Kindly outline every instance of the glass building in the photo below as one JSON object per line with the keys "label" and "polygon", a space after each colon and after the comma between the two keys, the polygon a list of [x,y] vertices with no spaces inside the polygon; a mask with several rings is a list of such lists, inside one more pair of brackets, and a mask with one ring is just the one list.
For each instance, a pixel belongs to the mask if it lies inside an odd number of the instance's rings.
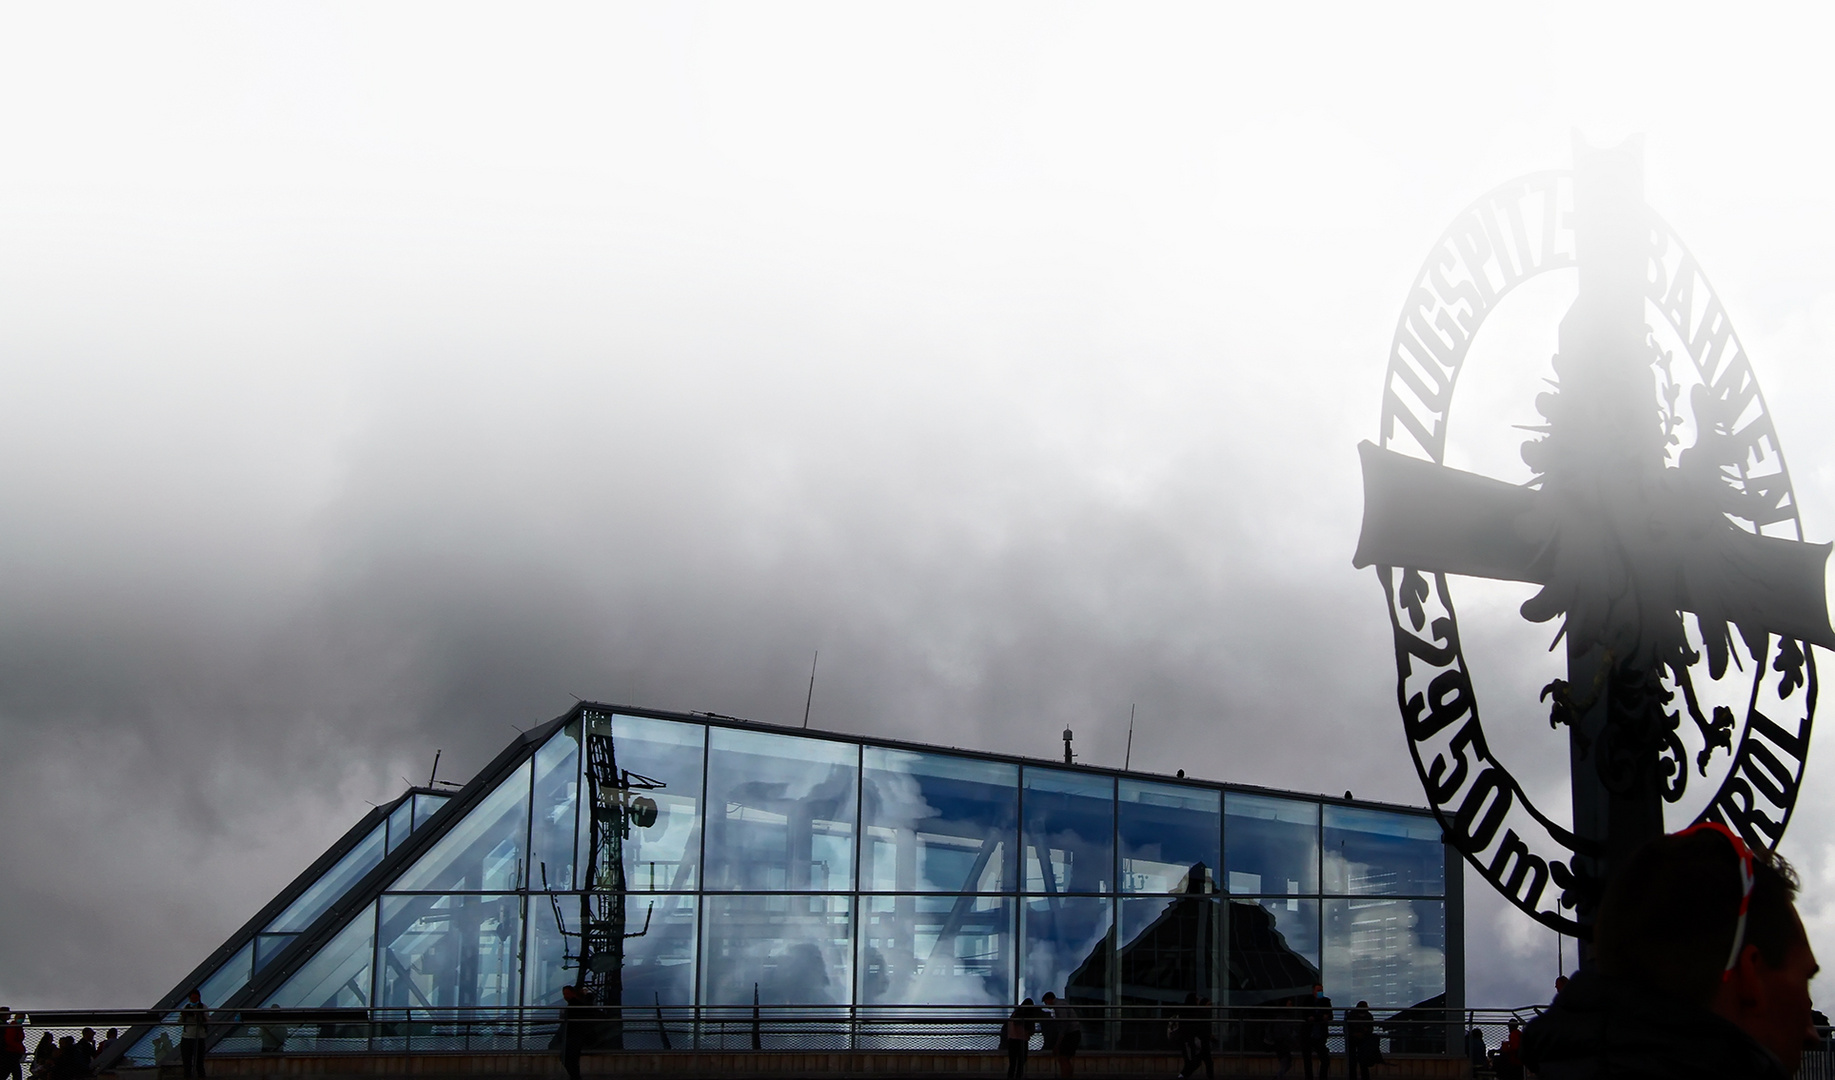
{"label": "glass building", "polygon": [[[1422,810],[614,706],[584,704],[516,741],[459,790],[414,789],[367,815],[190,975],[158,1007],[174,1008],[194,985],[213,1009],[346,1008],[408,1016],[419,1010],[557,1005],[577,972],[583,902],[616,886],[617,874],[591,850],[587,735],[608,735],[617,767],[654,784],[620,847],[625,925],[615,985],[625,1006],[656,1010],[655,1028],[631,1027],[626,1046],[744,1046],[744,1029],[708,1019],[760,1007],[792,1007],[804,1018],[890,1019],[945,1005],[986,1016],[1052,990],[1096,1016],[1156,1010],[1195,993],[1232,1006],[1280,1002],[1321,982],[1341,1006],[1364,999],[1376,1010],[1463,1006],[1460,865],[1432,816]],[[1125,1047],[1126,1028],[1109,1027],[1085,1037]],[[161,1057],[148,1031],[125,1056]],[[663,1014],[685,1022],[670,1037]]]}

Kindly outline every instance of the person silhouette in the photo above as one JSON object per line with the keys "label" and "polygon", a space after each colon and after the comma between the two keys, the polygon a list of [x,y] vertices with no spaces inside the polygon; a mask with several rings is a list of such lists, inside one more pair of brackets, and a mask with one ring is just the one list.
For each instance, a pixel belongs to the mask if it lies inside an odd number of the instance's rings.
{"label": "person silhouette", "polygon": [[184,1077],[204,1078],[208,1015],[208,1011],[202,1002],[200,989],[194,988],[188,992],[186,1002],[180,1009],[181,1036],[179,1046]]}

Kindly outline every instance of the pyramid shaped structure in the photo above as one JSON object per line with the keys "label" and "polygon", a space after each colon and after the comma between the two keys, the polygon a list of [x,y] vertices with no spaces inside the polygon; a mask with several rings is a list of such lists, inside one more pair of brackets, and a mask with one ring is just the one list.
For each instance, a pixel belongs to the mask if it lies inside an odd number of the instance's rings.
{"label": "pyramid shaped structure", "polygon": [[[1283,933],[1297,965],[1322,972],[1335,993],[1398,1009],[1438,994],[1461,1000],[1459,865],[1426,811],[753,724],[728,718],[585,704],[517,739],[458,791],[412,790],[365,816],[156,1005],[171,1011],[194,985],[219,1017],[237,1016],[218,1049],[255,1049],[257,1013],[272,1009],[349,1010],[350,1025],[323,1020],[290,1030],[289,1050],[399,1049],[447,1010],[504,1020],[494,1034],[467,1036],[466,1048],[545,1049],[563,986],[582,979],[583,927],[621,919],[625,932],[587,976],[604,980],[604,1002],[654,1011],[655,1024],[630,1026],[626,1046],[747,1046],[749,1030],[708,1020],[760,1004],[818,1017],[894,1017],[946,1006],[983,1031],[1018,998],[1074,988],[1080,1006],[1178,999],[1187,991],[1252,1005],[1280,987],[1260,986],[1251,957],[1228,956],[1243,934],[1217,925],[1182,935],[1207,956],[1139,968],[1130,985],[1160,970],[1180,986],[1117,986],[1118,959],[1137,955],[1175,906],[1224,922],[1230,909],[1252,905],[1258,930]],[[615,749],[615,768],[645,782],[621,843],[594,848],[592,755]],[[130,1031],[117,1061],[163,1060],[170,1031]]]}

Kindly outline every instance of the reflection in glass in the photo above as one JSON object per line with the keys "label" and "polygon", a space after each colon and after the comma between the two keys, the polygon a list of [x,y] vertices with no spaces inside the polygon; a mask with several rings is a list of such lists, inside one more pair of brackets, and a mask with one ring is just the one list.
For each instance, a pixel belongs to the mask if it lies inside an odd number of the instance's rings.
{"label": "reflection in glass", "polygon": [[864,748],[863,790],[865,831],[860,889],[873,891],[998,892],[1013,890],[1017,834],[1018,766],[948,755],[906,752],[869,746]]}
{"label": "reflection in glass", "polygon": [[377,826],[371,833],[328,870],[264,928],[268,932],[294,932],[303,931],[349,890],[350,886],[379,864],[385,852],[386,823]]}
{"label": "reflection in glass", "polygon": [[1174,897],[1131,897],[1122,899],[1117,956],[1120,1005],[1133,1007],[1126,1016],[1165,1015],[1149,1010],[1182,1004],[1189,993],[1218,1000],[1214,961],[1218,951],[1219,901],[1208,895],[1194,894]]}
{"label": "reflection in glass", "polygon": [[704,896],[706,915],[702,956],[702,1003],[711,1006],[752,1006],[755,986],[761,1004],[816,1005],[847,1004],[852,992],[850,898],[845,896],[746,895]]}
{"label": "reflection in glass", "polygon": [[[693,895],[630,896],[627,901],[621,1002],[628,1007],[622,1045],[627,1049],[681,1049],[692,1046],[697,898]],[[561,986],[573,983],[579,974],[572,956],[578,951],[578,936],[563,936],[557,928],[553,899],[558,899],[566,929],[576,933],[579,927],[580,894],[562,894],[557,897],[531,895],[528,917],[529,931],[525,963],[525,1003],[533,1006],[562,1004]],[[541,1028],[530,1048],[543,1048],[554,1029]],[[661,1025],[669,1032],[667,1047],[658,1028],[657,1008],[663,1010]]]}
{"label": "reflection in glass", "polygon": [[1026,891],[1047,894],[1109,892],[1114,870],[1115,791],[1113,778],[1067,770],[1027,767],[1024,771],[1023,817],[1024,821]]}
{"label": "reflection in glass", "polygon": [[[1023,944],[1019,995],[1039,1001],[1047,990],[1057,993],[1076,1007],[1100,1007],[1109,1004],[1108,979],[1112,912],[1110,899],[1094,897],[1034,896],[1023,899],[1021,915]],[[1086,1047],[1094,1031],[1085,1028]]]}
{"label": "reflection in glass", "polygon": [[1014,901],[996,895],[873,895],[861,899],[859,1000],[861,1004],[927,1004],[1009,1006],[1014,969]]}
{"label": "reflection in glass", "polygon": [[376,1004],[383,1007],[412,1008],[497,1006],[517,1004],[516,969],[517,939],[520,927],[520,905],[516,895],[457,895],[385,896],[381,907]]}
{"label": "reflection in glass", "polygon": [[276,934],[262,933],[255,936],[254,968],[257,972],[265,968],[298,936],[295,934]]}
{"label": "reflection in glass", "polygon": [[[659,894],[629,897],[626,908],[626,938],[624,942],[623,1003],[629,1006],[687,1007],[693,1004],[696,945],[697,898],[693,895]],[[631,1042],[627,1032],[627,1049],[648,1044]]]}
{"label": "reflection in glass", "polygon": [[213,1007],[220,1006],[246,986],[252,976],[254,948],[252,943],[243,947],[199,985],[201,1002]]}
{"label": "reflection in glass", "polygon": [[1220,857],[1221,803],[1219,791],[1188,786],[1121,779],[1118,788],[1118,831],[1122,869],[1120,884],[1123,892],[1165,894],[1210,891]]}
{"label": "reflection in glass", "polygon": [[[560,1005],[563,1001],[560,987],[574,983],[576,971],[572,957],[578,953],[577,938],[566,938],[557,926],[553,898],[545,894],[531,894],[527,913],[528,939],[524,959],[524,1005]],[[576,894],[565,894],[558,897],[567,929],[577,931],[579,903]]]}
{"label": "reflection in glass", "polygon": [[375,905],[360,910],[345,927],[263,1003],[302,1008],[336,1008],[367,1007],[370,1001]]}
{"label": "reflection in glass", "polygon": [[1445,907],[1444,901],[1380,899],[1325,900],[1324,972],[1329,994],[1347,1001],[1368,1000],[1373,1009],[1399,1009],[1418,1004],[1446,992],[1446,954]]}
{"label": "reflection in glass", "polygon": [[[619,767],[663,783],[664,788],[641,793],[657,803],[657,822],[648,828],[634,829],[623,845],[628,891],[679,891],[699,888],[700,814],[705,728],[700,725],[620,715],[613,719],[614,749]],[[581,820],[581,847],[587,844],[587,821]]]}
{"label": "reflection in glass", "polygon": [[1225,889],[1233,895],[1276,894],[1314,894],[1318,893],[1319,835],[1319,803],[1226,792],[1225,798]]}
{"label": "reflection in glass", "polygon": [[416,793],[413,797],[413,812],[412,829],[418,830],[438,811],[446,805],[449,798],[446,794]]}
{"label": "reflection in glass", "polygon": [[[244,989],[252,975],[253,942],[244,945],[199,985],[200,999],[206,1006],[219,1007],[230,997]],[[155,1064],[163,1050],[166,1061],[177,1062],[174,1035],[169,1029],[155,1026],[123,1053],[120,1064]]]}
{"label": "reflection in glass", "polygon": [[858,747],[850,744],[749,731],[716,728],[709,730],[708,780],[707,888],[729,890],[847,890],[853,888],[853,858],[856,815]]}
{"label": "reflection in glass", "polygon": [[[1445,993],[1445,861],[1436,826],[1424,817],[1133,778],[1115,779],[1085,769],[1013,765],[955,753],[869,747],[781,732],[604,714],[559,730],[462,816],[444,817],[378,906],[367,908],[294,973],[274,961],[299,932],[342,901],[416,817],[445,800],[411,796],[206,984],[206,1001],[231,999],[258,968],[283,987],[270,999],[287,1006],[364,1006],[387,1010],[364,1025],[303,1025],[288,1049],[406,1046],[427,1022],[406,1015],[433,1007],[533,1005],[541,1010],[520,1037],[531,1051],[548,1045],[561,986],[575,980],[580,921],[583,725],[596,721],[612,728],[618,767],[663,781],[654,825],[634,828],[623,846],[629,889],[617,982],[625,1010],[620,1038],[627,1049],[752,1046],[752,1003],[793,1006],[819,1018],[796,1031],[764,1014],[762,1046],[913,1045],[909,1017],[945,1005],[966,1009],[960,1033],[988,1040],[1014,998],[1054,991],[1085,1012],[1085,1046],[1119,1036],[1163,1049],[1164,1027],[1104,1024],[1098,1010],[1113,1004],[1157,1015],[1192,992],[1244,1005],[1287,1000],[1323,980],[1341,1006],[1362,998],[1386,1014]],[[1227,1032],[1245,1049],[1260,1049],[1247,1024]],[[562,914],[548,893],[517,893],[539,883],[542,864]]]}
{"label": "reflection in glass", "polygon": [[1445,850],[1441,843],[1442,829],[1432,817],[1339,806],[1324,807],[1324,892],[1343,895],[1443,895],[1445,886]]}
{"label": "reflection in glass", "polygon": [[1117,1000],[1128,1022],[1118,1032],[1122,1049],[1159,1050],[1165,1046],[1163,1030],[1142,1021],[1169,1016],[1168,1009],[1183,1004],[1188,993],[1216,1001],[1222,1000],[1216,980],[1221,900],[1212,895],[1197,893],[1171,897],[1127,897],[1120,901],[1117,956],[1118,983]]}
{"label": "reflection in glass", "polygon": [[531,886],[559,890],[575,889],[575,843],[580,773],[580,728],[576,721],[556,732],[534,755],[534,788],[530,848]]}
{"label": "reflection in glass", "polygon": [[528,821],[530,763],[526,761],[456,823],[390,887],[402,891],[514,890],[521,885]]}
{"label": "reflection in glass", "polygon": [[387,834],[387,852],[392,853],[408,836],[412,830],[413,797],[409,795],[389,815],[386,822]]}
{"label": "reflection in glass", "polygon": [[1311,987],[1319,981],[1319,901],[1273,897],[1259,900],[1232,900],[1227,908],[1229,1001],[1236,1004],[1257,1005],[1311,993]]}

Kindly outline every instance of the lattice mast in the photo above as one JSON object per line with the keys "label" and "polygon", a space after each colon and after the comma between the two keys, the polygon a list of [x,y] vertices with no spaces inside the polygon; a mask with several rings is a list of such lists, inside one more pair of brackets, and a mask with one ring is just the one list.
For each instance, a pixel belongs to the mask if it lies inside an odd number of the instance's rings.
{"label": "lattice mast", "polygon": [[633,828],[648,828],[656,823],[658,810],[655,800],[638,792],[662,789],[663,782],[617,767],[611,715],[589,712],[583,715],[586,799],[590,819],[586,871],[587,890],[580,894],[579,930],[566,931],[557,900],[555,912],[563,934],[580,940],[575,958],[579,973],[577,983],[588,1004],[607,1007],[608,1024],[602,1029],[600,1044],[622,1049],[622,1026],[624,939],[642,936],[649,930],[649,911],[641,931],[626,933],[627,885],[622,846]]}

